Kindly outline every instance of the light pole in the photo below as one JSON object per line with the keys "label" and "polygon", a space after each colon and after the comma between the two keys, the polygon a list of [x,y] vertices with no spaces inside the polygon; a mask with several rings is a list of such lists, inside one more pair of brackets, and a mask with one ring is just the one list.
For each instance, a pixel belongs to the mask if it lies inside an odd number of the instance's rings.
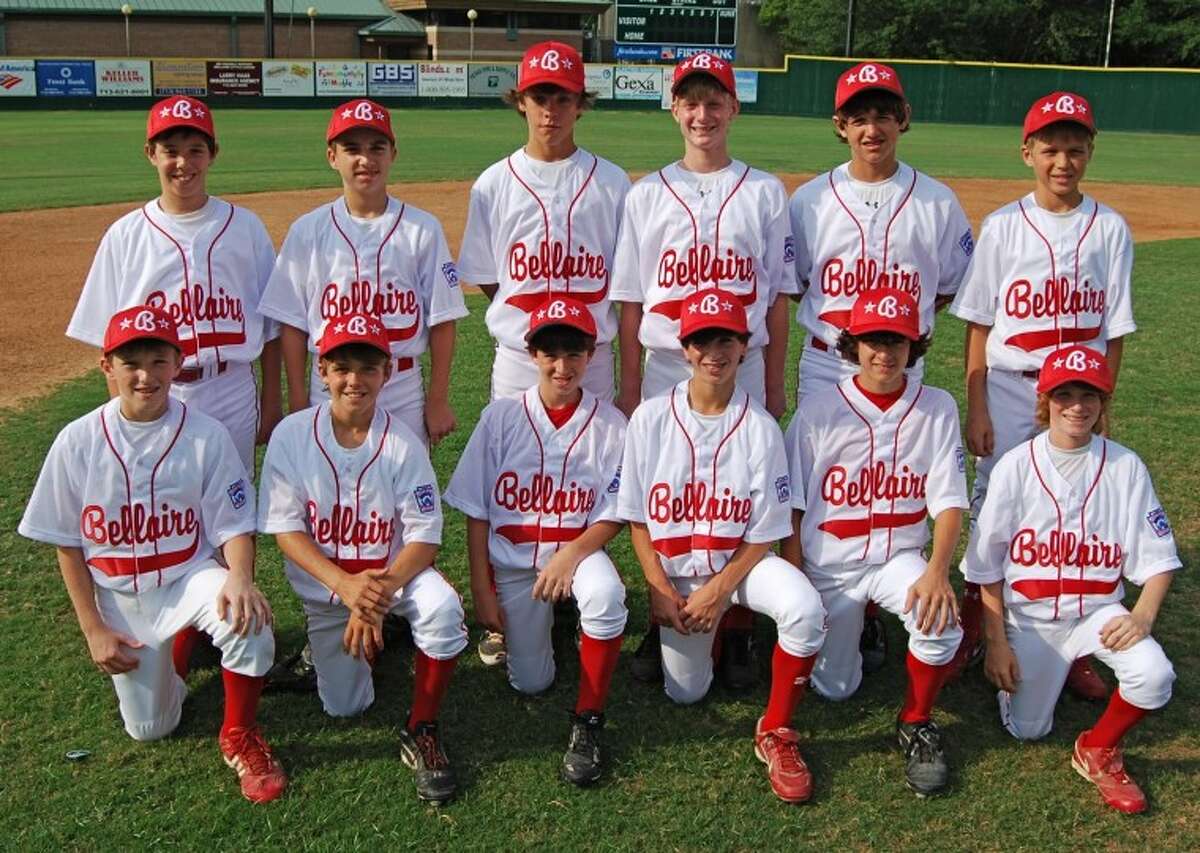
{"label": "light pole", "polygon": [[133,7],[127,3],[120,6],[120,11],[124,18],[126,55],[131,57],[130,19],[130,17],[133,12]]}
{"label": "light pole", "polygon": [[475,38],[474,33],[475,23],[478,17],[478,13],[473,7],[467,11],[467,16],[469,23],[469,61],[473,61],[474,57],[474,50]]}
{"label": "light pole", "polygon": [[1109,67],[1109,62],[1115,10],[1115,0],[1110,0],[1110,7],[1104,61],[1104,68]]}
{"label": "light pole", "polygon": [[309,6],[306,12],[309,20],[310,38],[310,58],[315,58],[315,20],[318,14],[318,9],[314,6]]}

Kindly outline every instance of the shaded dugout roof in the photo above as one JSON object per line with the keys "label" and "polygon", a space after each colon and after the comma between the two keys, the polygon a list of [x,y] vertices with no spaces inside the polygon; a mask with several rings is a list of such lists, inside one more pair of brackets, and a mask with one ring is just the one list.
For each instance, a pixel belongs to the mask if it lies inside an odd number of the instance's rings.
{"label": "shaded dugout roof", "polygon": [[[261,17],[263,13],[263,0],[127,0],[133,8],[133,16],[228,16]],[[318,9],[318,19],[365,19],[376,20],[392,11],[380,0],[274,0],[274,15],[276,19],[289,17],[304,18],[310,5]],[[122,0],[0,0],[0,13],[100,15],[121,17]]]}
{"label": "shaded dugout roof", "polygon": [[358,30],[358,35],[363,36],[389,35],[398,36],[416,35],[424,36],[426,32],[424,24],[409,16],[401,14],[397,14],[389,18],[376,22]]}

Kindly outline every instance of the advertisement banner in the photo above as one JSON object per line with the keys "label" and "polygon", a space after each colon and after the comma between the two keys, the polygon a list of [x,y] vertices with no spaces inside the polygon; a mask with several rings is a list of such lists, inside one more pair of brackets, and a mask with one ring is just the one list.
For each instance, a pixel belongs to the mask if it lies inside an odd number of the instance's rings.
{"label": "advertisement banner", "polygon": [[314,95],[314,77],[313,64],[307,61],[275,60],[263,60],[262,65],[262,95],[270,96],[310,97]]}
{"label": "advertisement banner", "polygon": [[215,96],[233,95],[244,96],[260,96],[262,92],[262,72],[261,63],[249,61],[208,61],[207,66],[207,74],[209,93]]}
{"label": "advertisement banner", "polygon": [[96,92],[94,64],[89,60],[36,60],[37,92],[39,96],[65,97],[86,97],[95,96]]}
{"label": "advertisement banner", "polygon": [[175,95],[185,95],[204,98],[207,94],[207,68],[204,60],[154,60],[152,64],[154,91],[154,95],[160,97]]}
{"label": "advertisement banner", "polygon": [[472,97],[499,97],[509,90],[515,88],[517,84],[517,64],[512,64],[496,65],[471,65],[468,76],[468,94]]}
{"label": "advertisement banner", "polygon": [[424,97],[467,97],[467,65],[463,63],[420,63],[419,68],[419,96]]}
{"label": "advertisement banner", "polygon": [[150,96],[152,91],[151,86],[151,69],[149,60],[112,60],[98,59],[94,62],[97,86],[97,94],[102,97],[139,96]]}
{"label": "advertisement banner", "polygon": [[367,95],[367,68],[365,62],[342,61],[317,61],[316,66],[316,95],[322,95],[345,97],[363,96]]}
{"label": "advertisement banner", "polygon": [[381,96],[403,96],[414,97],[418,95],[417,74],[417,67],[415,63],[390,62],[368,62],[368,95],[372,97]]}
{"label": "advertisement banner", "polygon": [[614,44],[614,57],[618,60],[652,62],[667,62],[674,63],[700,52],[709,52],[731,62],[735,60],[736,49],[732,47],[715,47],[685,46],[670,44]]}
{"label": "advertisement banner", "polygon": [[34,60],[18,60],[0,59],[0,97],[33,97],[37,95],[36,82],[36,68]]}
{"label": "advertisement banner", "polygon": [[738,99],[741,103],[755,103],[757,100],[758,80],[758,72],[751,70],[735,70],[735,80]]}
{"label": "advertisement banner", "polygon": [[585,65],[585,90],[596,92],[598,99],[612,99],[614,95],[613,86],[614,70],[612,66],[602,65]]}
{"label": "advertisement banner", "polygon": [[613,84],[615,98],[622,100],[634,100],[661,101],[663,96],[663,69],[658,67],[636,66],[617,66],[614,70]]}

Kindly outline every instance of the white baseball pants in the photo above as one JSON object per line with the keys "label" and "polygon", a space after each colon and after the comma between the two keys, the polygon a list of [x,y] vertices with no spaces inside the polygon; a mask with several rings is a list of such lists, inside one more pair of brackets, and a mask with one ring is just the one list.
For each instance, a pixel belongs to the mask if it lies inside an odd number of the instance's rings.
{"label": "white baseball pants", "polygon": [[243,362],[230,362],[225,372],[189,383],[173,383],[171,387],[172,396],[189,406],[219,421],[229,431],[249,477],[253,480],[255,457],[255,443],[260,419],[258,385],[252,366]]}

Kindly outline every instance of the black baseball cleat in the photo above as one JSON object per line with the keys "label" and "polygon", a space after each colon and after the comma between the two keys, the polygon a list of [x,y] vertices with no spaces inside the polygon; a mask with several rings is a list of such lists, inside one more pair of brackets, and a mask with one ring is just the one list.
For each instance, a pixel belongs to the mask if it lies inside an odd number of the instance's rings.
{"label": "black baseball cleat", "polygon": [[717,677],[725,688],[734,692],[743,692],[751,689],[757,684],[757,679],[752,648],[752,632],[744,630],[726,629],[722,634],[720,659],[717,668]]}
{"label": "black baseball cleat", "polygon": [[272,666],[267,674],[264,689],[270,691],[305,693],[317,691],[317,676],[310,645],[306,643],[304,648]]}
{"label": "black baseball cleat", "polygon": [[456,776],[443,747],[437,722],[418,723],[414,732],[403,729],[400,736],[400,754],[403,764],[414,771],[416,792],[420,800],[440,805],[452,800],[457,790]]}
{"label": "black baseball cleat", "polygon": [[862,659],[862,669],[864,674],[868,674],[878,671],[885,666],[887,658],[887,639],[885,627],[881,616],[866,616],[860,639],[860,652]]}
{"label": "black baseball cleat", "polygon": [[600,734],[605,724],[604,713],[593,711],[584,711],[578,714],[571,713],[571,728],[568,746],[560,766],[560,775],[563,780],[579,786],[589,785],[597,781],[602,773],[602,754]]}
{"label": "black baseball cleat", "polygon": [[644,682],[654,682],[662,680],[660,629],[657,624],[652,624],[641,642],[635,651],[630,664],[630,671],[635,679]]}
{"label": "black baseball cleat", "polygon": [[949,772],[944,753],[940,728],[932,720],[916,723],[904,723],[897,719],[897,733],[899,745],[906,757],[905,778],[907,786],[921,798],[939,794],[948,782]]}

